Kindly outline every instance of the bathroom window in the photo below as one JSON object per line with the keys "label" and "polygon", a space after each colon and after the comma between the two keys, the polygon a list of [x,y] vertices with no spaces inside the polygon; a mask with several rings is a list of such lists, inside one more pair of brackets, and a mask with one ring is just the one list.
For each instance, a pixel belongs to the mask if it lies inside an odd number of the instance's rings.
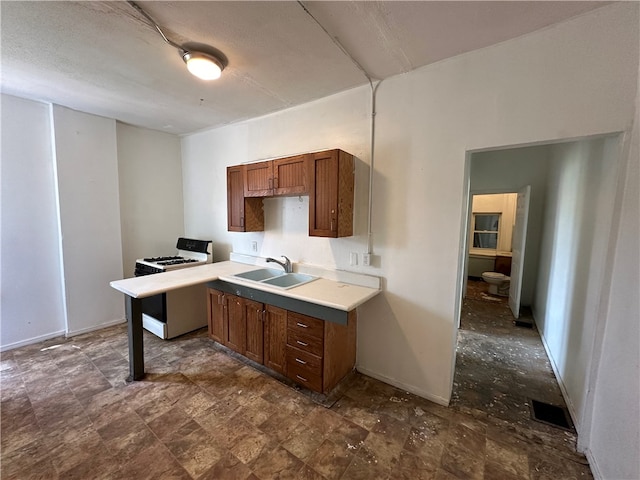
{"label": "bathroom window", "polygon": [[497,250],[500,218],[500,214],[473,214],[473,247],[481,249],[490,249]]}

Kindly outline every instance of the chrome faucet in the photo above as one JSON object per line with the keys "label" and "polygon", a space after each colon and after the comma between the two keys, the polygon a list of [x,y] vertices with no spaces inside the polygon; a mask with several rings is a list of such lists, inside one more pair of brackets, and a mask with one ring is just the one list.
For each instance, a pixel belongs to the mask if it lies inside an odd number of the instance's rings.
{"label": "chrome faucet", "polygon": [[281,256],[286,260],[282,262],[270,257],[266,259],[266,262],[274,262],[282,266],[286,273],[291,273],[292,271],[292,264],[290,260],[285,256]]}

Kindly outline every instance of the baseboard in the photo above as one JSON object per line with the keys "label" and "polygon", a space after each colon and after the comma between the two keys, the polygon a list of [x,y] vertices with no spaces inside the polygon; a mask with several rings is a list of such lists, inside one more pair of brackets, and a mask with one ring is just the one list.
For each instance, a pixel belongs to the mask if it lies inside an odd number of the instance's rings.
{"label": "baseboard", "polygon": [[[566,405],[570,415],[578,436],[581,434],[580,428],[581,426],[577,420],[577,416],[574,405],[571,401],[567,390],[564,384],[558,368],[555,363],[554,358],[544,336],[542,331],[538,329],[539,334],[544,348],[559,386]],[[535,318],[535,313],[532,308],[532,314],[536,327],[538,323]]]}
{"label": "baseboard", "polygon": [[68,331],[66,332],[63,330],[23,340],[5,345],[0,345],[0,352],[4,352],[25,346],[34,344],[57,337],[63,336],[67,338],[99,330],[127,322],[126,319],[117,319],[97,325],[73,331]]}
{"label": "baseboard", "polygon": [[53,332],[43,335],[36,337],[34,337],[9,344],[5,345],[0,345],[0,352],[4,352],[25,346],[37,343],[53,338],[57,337],[64,336],[65,332],[64,330],[60,330],[62,331]]}
{"label": "baseboard", "polygon": [[66,332],[66,337],[68,338],[102,329],[117,325],[126,322],[126,319],[117,319],[97,325],[77,330],[71,331]]}
{"label": "baseboard", "polygon": [[447,407],[449,404],[449,400],[442,397],[436,396],[413,386],[398,381],[371,371],[365,368],[356,365],[356,370],[361,373],[403,390],[421,397],[440,405]]}
{"label": "baseboard", "polygon": [[588,461],[591,472],[595,480],[605,480],[600,470],[595,457],[593,455],[590,449],[587,448],[583,453],[586,457]]}

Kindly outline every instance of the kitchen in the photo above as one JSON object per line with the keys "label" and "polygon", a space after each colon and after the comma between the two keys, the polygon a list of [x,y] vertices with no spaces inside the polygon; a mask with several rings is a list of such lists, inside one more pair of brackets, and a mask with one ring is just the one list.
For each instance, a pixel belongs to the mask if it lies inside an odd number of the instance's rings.
{"label": "kitchen", "polygon": [[[212,239],[215,261],[228,260],[230,252],[276,256],[284,254],[294,261],[382,276],[384,293],[362,306],[360,313],[357,370],[440,404],[446,404],[450,395],[455,352],[454,338],[458,303],[461,226],[465,202],[465,153],[471,150],[626,131],[623,161],[630,171],[617,194],[619,205],[609,281],[601,289],[608,300],[607,325],[594,367],[602,373],[594,386],[600,405],[616,405],[627,397],[607,372],[626,378],[637,377],[633,359],[638,346],[621,349],[628,363],[611,357],[629,335],[626,323],[632,311],[634,268],[625,258],[636,258],[637,174],[637,138],[630,130],[636,112],[637,50],[627,52],[637,35],[637,5],[612,5],[555,27],[385,80],[379,88],[372,220],[373,263],[367,268],[360,259],[367,250],[370,87],[359,87],[278,113],[179,137],[68,109],[6,96],[2,100],[3,216],[3,345],[54,333],[79,334],[124,318],[122,295],[104,288],[111,280],[131,276],[136,257],[173,250],[178,236]],[[308,197],[265,200],[265,232],[240,234],[226,232],[226,166],[329,148],[340,148],[356,156],[355,236],[334,240],[307,237]],[[604,472],[626,462],[632,440],[606,447],[606,421],[632,423],[597,405],[586,406],[585,443]],[[38,220],[38,246],[19,243],[29,232],[23,218]],[[82,274],[90,257],[94,274],[89,286]],[[19,267],[9,258],[8,245],[21,254]],[[28,146],[35,163],[17,163]],[[29,325],[11,326],[10,318],[29,318]],[[350,253],[359,253],[358,265],[350,265]],[[40,295],[36,306],[32,304],[33,285]],[[631,438],[638,425],[622,429]],[[56,172],[60,183],[56,192],[53,179]],[[621,374],[619,365],[628,365],[628,373]],[[61,206],[61,219],[57,219],[56,202]],[[58,162],[57,173],[52,167],[54,155]],[[26,284],[37,277],[41,283]]]}

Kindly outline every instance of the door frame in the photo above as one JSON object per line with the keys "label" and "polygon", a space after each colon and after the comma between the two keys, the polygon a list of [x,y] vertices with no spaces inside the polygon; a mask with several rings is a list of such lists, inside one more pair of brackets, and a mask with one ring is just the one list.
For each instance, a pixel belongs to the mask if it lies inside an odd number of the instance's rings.
{"label": "door frame", "polygon": [[468,240],[472,221],[472,208],[473,196],[478,195],[503,194],[513,193],[517,194],[518,190],[513,188],[493,189],[488,189],[470,190],[468,183],[465,202],[466,204],[466,214],[462,216],[464,219],[461,231],[461,251],[460,265],[463,267],[459,269],[458,282],[458,292],[457,323],[457,327],[460,327],[461,316],[460,315],[462,302],[466,294],[468,274],[468,264],[470,245]]}

